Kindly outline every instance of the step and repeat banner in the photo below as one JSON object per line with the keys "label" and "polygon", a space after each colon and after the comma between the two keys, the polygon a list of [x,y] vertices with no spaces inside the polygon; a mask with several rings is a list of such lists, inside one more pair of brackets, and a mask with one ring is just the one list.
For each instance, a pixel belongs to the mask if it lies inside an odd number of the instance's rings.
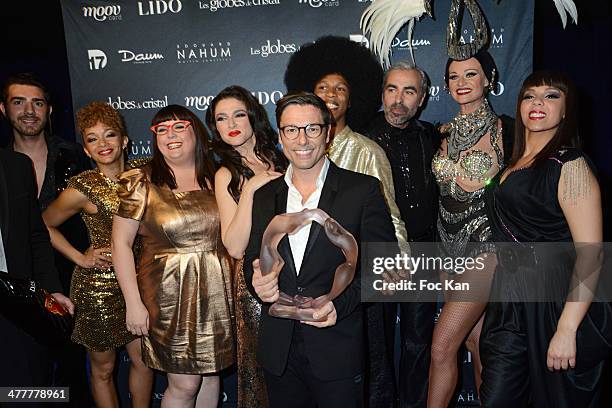
{"label": "step and repeat banner", "polygon": [[[341,35],[368,44],[359,27],[360,16],[370,2],[366,0],[141,0],[87,1],[67,0],[61,1],[69,62],[74,112],[93,100],[106,102],[121,112],[125,119],[132,143],[131,156],[142,157],[152,154],[150,120],[158,109],[169,104],[180,104],[188,107],[203,119],[210,100],[227,85],[238,84],[250,90],[266,108],[270,118],[274,118],[275,103],[286,91],[282,80],[289,56],[303,45],[325,35]],[[490,50],[500,70],[500,85],[490,98],[495,111],[513,116],[520,82],[532,71],[533,1],[481,0],[480,4],[490,24],[491,36]],[[451,0],[434,0],[433,5],[434,19],[425,16],[416,26],[412,43],[416,61],[431,77],[430,98],[421,119],[433,122],[447,122],[459,109],[444,90],[443,73],[446,61],[445,38]],[[406,27],[393,40],[393,61],[410,58]],[[224,381],[224,406],[234,406],[236,397],[235,376],[229,374]],[[468,403],[477,399],[472,382],[466,382],[458,398],[460,403]],[[461,41],[470,43],[474,35],[471,20],[466,16]],[[165,385],[162,377],[157,384],[155,398],[158,405]],[[126,381],[120,381],[122,398],[127,400]],[[470,356],[466,355],[466,368],[470,366]]]}

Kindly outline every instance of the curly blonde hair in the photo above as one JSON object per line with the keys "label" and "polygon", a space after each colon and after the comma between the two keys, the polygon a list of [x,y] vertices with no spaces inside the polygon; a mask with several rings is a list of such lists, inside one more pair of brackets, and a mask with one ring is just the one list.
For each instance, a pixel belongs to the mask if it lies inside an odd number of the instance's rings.
{"label": "curly blonde hair", "polygon": [[123,117],[116,110],[106,103],[96,101],[88,104],[78,111],[76,117],[76,124],[79,133],[83,136],[85,130],[94,126],[98,123],[101,123],[119,131],[123,136],[127,136],[127,134]]}

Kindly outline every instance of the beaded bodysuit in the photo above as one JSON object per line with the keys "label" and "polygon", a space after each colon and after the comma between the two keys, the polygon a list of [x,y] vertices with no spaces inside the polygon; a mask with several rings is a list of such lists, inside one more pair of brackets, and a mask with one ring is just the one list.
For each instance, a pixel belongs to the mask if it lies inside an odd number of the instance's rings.
{"label": "beaded bodysuit", "polygon": [[[503,167],[503,153],[500,147],[501,129],[498,125],[498,119],[486,100],[479,109],[469,114],[456,116],[447,127],[447,155],[440,151],[436,154],[432,162],[433,171],[440,189],[438,222],[437,229],[445,251],[453,256],[463,256],[468,242],[485,242],[491,240],[491,232],[487,216],[485,212],[484,191],[488,181]],[[483,137],[489,133],[488,141]]]}

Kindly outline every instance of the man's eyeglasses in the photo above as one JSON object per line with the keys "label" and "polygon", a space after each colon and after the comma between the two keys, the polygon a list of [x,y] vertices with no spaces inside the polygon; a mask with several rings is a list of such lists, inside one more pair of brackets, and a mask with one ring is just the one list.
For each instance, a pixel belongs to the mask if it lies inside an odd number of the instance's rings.
{"label": "man's eyeglasses", "polygon": [[180,133],[186,130],[190,125],[191,127],[191,122],[186,120],[179,120],[169,125],[165,123],[161,123],[150,127],[150,129],[155,135],[162,136],[167,135],[171,128],[175,133]]}
{"label": "man's eyeglasses", "polygon": [[302,126],[289,125],[285,126],[279,128],[285,138],[292,140],[297,138],[302,128],[307,138],[311,139],[315,139],[319,137],[322,133],[323,129],[327,128],[328,125],[322,124],[308,124],[310,125]]}

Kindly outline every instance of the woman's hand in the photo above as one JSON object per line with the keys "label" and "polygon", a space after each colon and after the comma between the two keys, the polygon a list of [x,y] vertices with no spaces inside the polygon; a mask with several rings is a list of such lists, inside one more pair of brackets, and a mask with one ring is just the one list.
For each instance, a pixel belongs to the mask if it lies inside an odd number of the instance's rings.
{"label": "woman's hand", "polygon": [[126,326],[128,331],[133,334],[139,336],[148,336],[149,319],[149,315],[147,310],[143,303],[140,302],[133,305],[126,305]]}
{"label": "woman's hand", "polygon": [[555,333],[549,344],[547,355],[547,366],[550,371],[566,370],[569,368],[574,368],[576,363],[576,331],[561,328],[557,328]]}
{"label": "woman's hand", "polygon": [[253,193],[261,187],[273,180],[283,175],[283,173],[272,171],[265,171],[256,175],[249,179],[245,186],[249,191],[251,193]]}
{"label": "woman's hand", "polygon": [[110,269],[112,266],[111,247],[97,248],[89,247],[82,255],[81,259],[76,263],[80,266],[84,268],[91,268]]}

